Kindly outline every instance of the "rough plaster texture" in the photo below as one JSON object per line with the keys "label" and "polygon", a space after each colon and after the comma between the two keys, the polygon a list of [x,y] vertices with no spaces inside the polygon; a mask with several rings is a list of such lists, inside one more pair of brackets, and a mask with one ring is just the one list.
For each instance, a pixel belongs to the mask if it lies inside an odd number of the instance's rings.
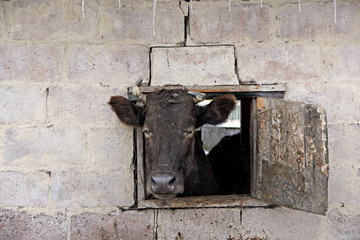
{"label": "rough plaster texture", "polygon": [[117,123],[112,117],[114,112],[109,111],[109,107],[107,103],[109,96],[119,94],[125,94],[126,86],[128,85],[122,85],[121,92],[114,88],[107,87],[105,88],[98,87],[96,88],[92,88],[84,86],[74,85],[76,86],[55,86],[49,88],[48,98],[47,115],[51,123],[52,122],[56,122],[59,124],[85,125],[86,124],[96,126],[109,126]]}
{"label": "rough plaster texture", "polygon": [[[6,64],[7,60],[6,62],[6,57],[5,57],[7,54],[7,48],[4,44],[3,46],[0,46],[0,53],[2,57],[0,60],[0,81],[4,80],[5,78]],[[5,36],[3,35],[2,35],[0,36]]]}
{"label": "rough plaster texture", "polygon": [[160,2],[157,6],[156,11],[155,25],[154,32],[152,27],[153,17],[153,3],[146,1],[122,1],[122,5],[120,8],[115,6],[113,2],[110,4],[104,4],[99,22],[99,31],[104,41],[113,42],[119,42],[132,44],[136,43],[141,44],[148,44],[152,45],[156,44],[181,44],[184,40],[184,16],[182,11],[176,3],[169,2],[165,3]]}
{"label": "rough plaster texture", "polygon": [[240,209],[198,209],[185,211],[181,210],[169,210],[159,211],[158,216],[158,239],[174,239],[178,236],[181,236],[185,239],[191,239],[195,236],[198,236],[198,239],[225,239],[229,236],[237,236],[243,232],[243,227],[241,226],[240,215]]}
{"label": "rough plaster texture", "polygon": [[77,203],[84,207],[125,206],[131,206],[133,203],[133,192],[134,188],[132,184],[129,180],[132,176],[125,176],[121,171],[101,172],[93,172],[91,171],[81,172],[74,170],[70,170],[52,174],[52,176],[55,180],[50,190],[51,192],[51,198],[57,207],[70,207],[72,203]]}
{"label": "rough plaster texture", "polygon": [[40,82],[44,82],[57,81],[61,79],[64,53],[63,46],[48,44],[12,44],[7,46],[8,53],[4,55],[6,64],[5,76],[6,80],[18,80]]}
{"label": "rough plaster texture", "polygon": [[270,32],[269,30],[271,26],[270,15],[270,9],[269,4],[260,9],[258,5],[252,4],[240,4],[236,3],[232,4],[232,10],[230,13],[227,4],[203,3],[193,3],[193,11],[190,17],[190,34],[192,42],[199,44],[208,44],[231,43],[242,42],[247,40],[259,42],[265,41],[270,39]]}
{"label": "rough plaster texture", "polygon": [[5,166],[30,167],[44,167],[51,170],[55,167],[63,164],[74,165],[83,165],[86,161],[86,140],[85,136],[78,127],[62,128],[58,129],[53,127],[38,128],[34,126],[29,128],[13,128],[5,129],[4,133],[2,163]]}
{"label": "rough plaster texture", "polygon": [[146,211],[129,211],[117,213],[111,213],[107,215],[91,213],[85,213],[74,216],[71,219],[70,233],[71,239],[126,239],[154,239],[154,232],[155,222],[153,210]]}
{"label": "rough plaster texture", "polygon": [[[0,40],[3,40],[5,38],[6,34],[6,22],[4,16],[4,14],[0,14]],[[3,13],[4,13],[4,7],[2,3],[0,3],[0,12]]]}
{"label": "rough plaster texture", "polygon": [[57,240],[66,239],[68,234],[67,219],[66,213],[58,212],[53,216],[42,213],[32,215],[25,212],[15,212],[8,210],[3,210],[0,214],[0,239],[26,239],[30,240],[47,239],[52,239]]}
{"label": "rough plaster texture", "polygon": [[42,86],[23,86],[8,84],[10,85],[1,85],[0,94],[1,95],[0,102],[0,124],[9,124],[13,123],[22,124],[39,124],[45,122],[45,116],[43,113],[46,109],[46,87]]}
{"label": "rough plaster texture", "polygon": [[267,83],[291,81],[299,81],[303,80],[312,81],[319,79],[321,70],[320,51],[318,46],[291,45],[277,46],[257,46],[249,47],[245,45],[237,47],[237,55],[238,63],[237,68],[241,82],[248,82]]}
{"label": "rough plaster texture", "polygon": [[0,201],[3,206],[18,206],[23,207],[25,206],[42,207],[46,206],[48,202],[48,191],[50,182],[49,179],[49,175],[44,171],[28,173],[23,173],[11,171],[1,172],[0,177],[1,182],[0,191]]}
{"label": "rough plaster texture", "polygon": [[147,81],[149,74],[149,67],[148,69],[149,61],[149,50],[147,47],[139,46],[114,46],[114,47],[103,45],[93,45],[91,46],[78,46],[70,48],[68,50],[69,61],[67,66],[68,70],[68,77],[70,81],[75,82],[83,81],[85,83],[93,82],[96,83],[101,82],[102,84],[119,83],[131,85],[134,79],[142,78]]}
{"label": "rough plaster texture", "polygon": [[238,80],[235,71],[235,58],[234,47],[230,46],[217,46],[215,47],[189,47],[167,48],[153,48],[151,52],[151,85],[158,86],[169,84],[179,84],[187,86],[194,85],[238,85]]}
{"label": "rough plaster texture", "polygon": [[360,15],[360,6],[354,2],[348,2],[342,1],[337,3],[337,8],[336,23],[334,23],[334,7],[333,2],[328,2],[306,3],[302,5],[302,11],[299,12],[297,4],[285,4],[279,8],[276,17],[280,27],[277,30],[277,35],[283,40],[287,40],[298,41],[303,39],[329,42],[332,41],[336,42],[349,41],[358,41],[360,36],[360,30],[358,24],[358,19]]}
{"label": "rough plaster texture", "polygon": [[[193,2],[193,11],[187,11],[188,3],[166,0],[157,2],[154,38],[152,28],[152,2],[139,0],[122,0],[120,9],[117,1],[85,1],[85,19],[81,15],[81,1],[48,1],[12,0],[0,2],[0,239],[82,239],[86,238],[107,239],[182,239],[225,239],[229,236],[267,236],[271,239],[360,239],[360,147],[358,141],[360,134],[360,57],[360,4],[357,0],[337,1],[337,22],[334,23],[333,2],[301,0],[302,12],[298,11],[298,0],[265,1],[262,8],[257,0],[231,2],[232,9],[229,13],[228,1],[212,0]],[[225,209],[127,210],[134,201],[133,130],[129,127],[122,125],[106,103],[111,95],[126,95],[126,88],[141,77],[147,81],[152,73],[152,84],[182,84],[238,84],[238,78],[240,82],[275,83],[287,83],[286,99],[319,105],[327,111],[328,121],[330,173],[329,180],[329,209],[325,217],[285,208],[266,209],[262,208],[244,209],[234,207]],[[186,29],[184,16],[188,14],[190,19]],[[166,58],[166,48],[154,48],[161,45],[171,50]],[[193,54],[190,59],[181,54]],[[197,60],[204,57],[212,62]],[[185,44],[193,48],[180,48]]]}
{"label": "rough plaster texture", "polygon": [[[348,81],[339,81],[319,82],[309,81],[298,83],[300,82],[289,82],[288,85],[289,86],[286,98],[290,100],[316,104],[326,109],[328,122],[330,124],[359,124],[359,102],[360,98],[359,91],[360,86],[358,80],[350,80]],[[336,101],[331,100],[336,98]]]}

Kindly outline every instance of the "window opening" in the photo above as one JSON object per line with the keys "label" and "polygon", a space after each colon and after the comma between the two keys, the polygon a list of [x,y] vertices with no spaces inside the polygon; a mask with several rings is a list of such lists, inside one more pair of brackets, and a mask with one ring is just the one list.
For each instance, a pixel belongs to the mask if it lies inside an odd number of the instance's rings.
{"label": "window opening", "polygon": [[[248,128],[247,124],[246,115],[250,114],[249,109],[242,105],[242,100],[237,100],[235,108],[228,118],[227,121],[219,125],[206,125],[201,128],[201,138],[203,145],[204,152],[206,153],[209,161],[211,163],[213,175],[218,185],[218,195],[243,194],[250,194],[250,163],[249,144],[245,143],[251,140],[248,138],[246,128]],[[204,105],[209,104],[212,100],[208,100],[200,104]],[[244,131],[242,131],[242,118],[244,118]],[[244,104],[248,104],[249,101],[244,100]],[[242,109],[245,112],[242,114]]]}
{"label": "window opening", "polygon": [[[240,147],[234,148],[239,149],[244,158],[249,159],[250,183],[247,188],[250,194],[240,194],[247,191],[238,192],[234,195],[232,191],[220,195],[177,197],[165,202],[157,199],[149,199],[145,192],[144,153],[144,141],[142,131],[136,131],[135,158],[136,172],[134,181],[136,185],[137,200],[133,207],[138,208],[175,208],[230,207],[265,207],[279,205],[318,214],[325,214],[328,206],[327,197],[328,170],[327,129],[326,113],[324,109],[314,105],[303,103],[287,101],[282,99],[286,90],[285,85],[240,85],[236,86],[198,86],[186,87],[188,91],[205,93],[208,100],[216,96],[230,93],[235,95],[236,99],[240,100]],[[164,88],[170,90],[180,86],[172,86],[158,87],[142,86],[140,90],[143,95]],[[209,156],[213,150],[209,149]]]}
{"label": "window opening", "polygon": [[[137,208],[177,208],[210,207],[266,207],[274,204],[316,213],[324,214],[327,206],[327,181],[328,177],[327,166],[328,162],[327,151],[326,118],[324,110],[316,106],[282,100],[286,87],[282,85],[241,85],[237,86],[199,86],[185,87],[189,90],[206,93],[207,99],[210,100],[219,95],[233,93],[238,101],[237,108],[226,123],[213,127],[205,126],[198,132],[203,142],[204,147],[210,157],[215,144],[208,141],[206,136],[209,132],[222,132],[214,142],[240,134],[240,147],[231,147],[237,149],[247,161],[249,174],[246,190],[232,190],[224,189],[218,195],[185,197],[177,197],[166,202],[162,202],[157,199],[149,199],[145,192],[144,169],[144,141],[142,132],[137,130],[137,200],[136,204]],[[141,86],[141,93],[146,94],[158,90],[163,87]],[[313,158],[314,164],[300,165],[304,160],[308,161]],[[313,150],[300,154],[302,148]],[[298,187],[306,186],[301,192],[297,191]],[[316,178],[315,185],[309,185]],[[241,116],[235,114],[238,109]],[[282,196],[290,196],[283,200]],[[314,172],[312,166],[316,166]],[[172,87],[167,85],[167,89]],[[296,176],[302,181],[298,181]]]}
{"label": "window opening", "polygon": [[[252,98],[245,98],[241,100],[237,99],[234,109],[224,123],[217,125],[212,125],[206,124],[197,130],[197,137],[201,141],[202,149],[206,155],[212,167],[212,174],[218,185],[218,191],[215,195],[250,194],[250,184],[251,180],[250,173],[250,106]],[[143,169],[146,170],[146,149],[144,143],[143,152]],[[199,106],[204,106],[211,103],[213,98],[198,103]],[[179,194],[177,198],[189,197],[198,195],[187,195]],[[155,199],[154,197],[146,192],[146,199]],[[143,142],[145,143],[146,139],[143,135]]]}

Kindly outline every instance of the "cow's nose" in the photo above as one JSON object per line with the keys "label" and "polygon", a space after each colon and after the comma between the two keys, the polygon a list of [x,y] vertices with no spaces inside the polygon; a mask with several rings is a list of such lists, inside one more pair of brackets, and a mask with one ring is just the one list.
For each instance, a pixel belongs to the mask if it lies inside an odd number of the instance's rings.
{"label": "cow's nose", "polygon": [[151,175],[150,180],[150,185],[152,193],[157,194],[164,195],[173,194],[175,190],[177,182],[178,182],[176,177],[175,174],[169,172],[167,173],[155,173]]}

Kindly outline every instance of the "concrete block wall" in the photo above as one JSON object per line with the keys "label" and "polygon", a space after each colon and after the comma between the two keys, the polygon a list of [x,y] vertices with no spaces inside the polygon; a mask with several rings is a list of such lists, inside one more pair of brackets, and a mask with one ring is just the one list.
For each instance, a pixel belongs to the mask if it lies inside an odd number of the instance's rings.
{"label": "concrete block wall", "polygon": [[[230,236],[267,236],[271,239],[360,239],[360,72],[360,3],[355,0],[337,1],[335,24],[333,1],[318,1],[302,0],[300,13],[297,0],[263,1],[263,8],[258,1],[231,0],[231,13],[227,1],[212,0],[194,1],[190,9],[189,3],[165,0],[157,2],[154,37],[152,26],[153,1],[140,0],[121,0],[120,8],[117,1],[85,0],[83,17],[80,1],[61,0],[57,1],[9,0],[0,3],[0,239],[226,239]],[[280,207],[275,209],[253,208],[128,210],[134,203],[133,129],[120,124],[106,103],[111,95],[126,95],[126,88],[141,77],[152,85],[172,83],[195,84],[287,83],[286,99],[317,104],[326,109],[328,116],[330,170],[329,185],[329,208],[326,217]],[[187,51],[192,55],[205,57],[184,59],[177,57]],[[165,47],[171,47],[170,55],[156,50]],[[182,80],[177,74],[184,74],[187,78]]]}

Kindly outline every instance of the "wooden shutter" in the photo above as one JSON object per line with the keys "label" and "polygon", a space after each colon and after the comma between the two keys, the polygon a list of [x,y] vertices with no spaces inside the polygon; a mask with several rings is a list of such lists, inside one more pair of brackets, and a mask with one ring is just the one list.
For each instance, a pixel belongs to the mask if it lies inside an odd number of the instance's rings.
{"label": "wooden shutter", "polygon": [[316,106],[312,105],[294,102],[290,102],[279,99],[263,98],[257,98],[254,102],[252,109],[253,123],[251,127],[252,133],[252,170],[253,174],[252,183],[252,195],[259,199],[275,204],[319,214],[325,214],[327,207],[328,159],[327,138],[327,124],[325,111]]}

